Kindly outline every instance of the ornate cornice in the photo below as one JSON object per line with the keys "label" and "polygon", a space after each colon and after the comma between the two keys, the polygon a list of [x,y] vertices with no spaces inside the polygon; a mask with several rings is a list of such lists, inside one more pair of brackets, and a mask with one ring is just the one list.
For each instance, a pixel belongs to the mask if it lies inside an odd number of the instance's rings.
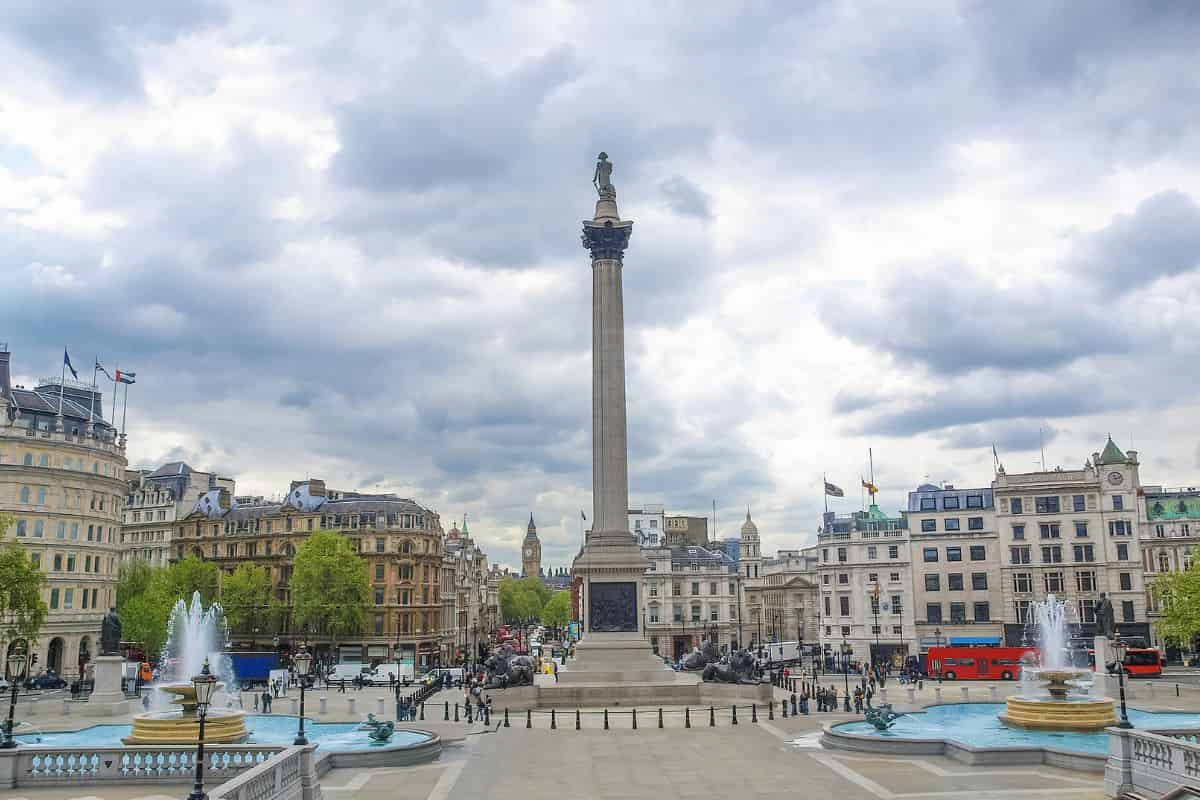
{"label": "ornate cornice", "polygon": [[590,251],[593,260],[606,259],[622,261],[624,252],[629,242],[632,225],[623,224],[616,226],[606,226],[585,224],[581,236],[582,246]]}

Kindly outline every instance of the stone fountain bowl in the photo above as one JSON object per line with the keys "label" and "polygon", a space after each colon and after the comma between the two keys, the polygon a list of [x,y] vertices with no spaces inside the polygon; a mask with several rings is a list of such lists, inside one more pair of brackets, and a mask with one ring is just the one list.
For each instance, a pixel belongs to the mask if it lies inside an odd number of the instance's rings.
{"label": "stone fountain bowl", "polygon": [[1043,684],[1050,697],[1011,696],[1007,699],[1005,713],[998,716],[1003,722],[1021,727],[1044,730],[1073,731],[1098,730],[1116,723],[1113,701],[1109,698],[1067,697],[1073,682],[1090,674],[1088,670],[1076,668],[1026,668],[1026,673]]}
{"label": "stone fountain bowl", "polygon": [[[131,734],[121,740],[126,744],[194,744],[198,741],[199,725],[195,687],[191,682],[156,684],[155,687],[174,695],[172,702],[178,704],[183,708],[164,711],[151,711],[133,715]],[[206,714],[205,741],[213,743],[239,743],[245,741],[249,734],[245,726],[245,714],[242,710],[210,707]],[[219,682],[215,688],[219,691],[224,687]]]}

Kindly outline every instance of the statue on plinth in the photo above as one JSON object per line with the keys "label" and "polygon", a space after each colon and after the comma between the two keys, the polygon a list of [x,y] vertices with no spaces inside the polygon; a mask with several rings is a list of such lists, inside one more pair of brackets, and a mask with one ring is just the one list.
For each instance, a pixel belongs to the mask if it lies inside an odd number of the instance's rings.
{"label": "statue on plinth", "polygon": [[1108,639],[1113,639],[1116,633],[1115,617],[1112,603],[1105,593],[1101,591],[1099,602],[1095,609],[1096,629],[1097,636],[1102,636]]}
{"label": "statue on plinth", "polygon": [[598,160],[595,169],[593,179],[593,184],[597,191],[600,197],[604,197],[615,198],[616,192],[611,180],[613,165],[609,160],[605,151],[598,154]]}
{"label": "statue on plinth", "polygon": [[704,639],[701,644],[700,648],[696,649],[682,660],[681,668],[685,671],[695,671],[704,669],[708,665],[719,661],[720,655],[714,642],[710,639]]}
{"label": "statue on plinth", "polygon": [[756,684],[760,682],[755,676],[756,662],[752,653],[748,650],[732,651],[725,659],[718,663],[711,663],[706,666],[702,675],[702,680],[708,682],[716,682],[746,684]]}
{"label": "statue on plinth", "polygon": [[488,676],[484,687],[491,689],[499,689],[532,684],[537,662],[532,657],[515,655],[512,646],[502,645],[483,663]]}
{"label": "statue on plinth", "polygon": [[119,655],[122,625],[114,606],[110,608],[102,621],[101,634],[100,655],[105,656]]}

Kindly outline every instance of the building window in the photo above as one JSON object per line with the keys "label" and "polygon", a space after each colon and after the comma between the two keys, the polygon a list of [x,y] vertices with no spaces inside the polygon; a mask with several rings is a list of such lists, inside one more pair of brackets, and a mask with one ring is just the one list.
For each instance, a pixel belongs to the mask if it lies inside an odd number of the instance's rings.
{"label": "building window", "polygon": [[25,537],[27,534],[27,522],[24,520],[18,520],[16,527],[16,535],[19,537]]}
{"label": "building window", "polygon": [[831,598],[828,596],[824,596],[824,612],[825,616],[831,616]]}
{"label": "building window", "polygon": [[385,539],[381,538],[375,538],[375,553],[384,553],[386,549],[385,543]]}
{"label": "building window", "polygon": [[1117,559],[1123,561],[1128,560],[1128,545],[1124,543],[1117,543]]}
{"label": "building window", "polygon": [[839,608],[841,616],[850,616],[850,598],[844,595],[839,597]]}
{"label": "building window", "polygon": [[970,561],[979,561],[986,560],[986,546],[982,545],[972,545],[969,549]]}
{"label": "building window", "polygon": [[952,573],[948,575],[948,589],[951,591],[962,591],[964,586],[963,577],[961,573]]}
{"label": "building window", "polygon": [[1059,496],[1048,496],[1046,497],[1035,497],[1035,513],[1042,514],[1055,513],[1059,513],[1060,509]]}
{"label": "building window", "polygon": [[1087,522],[1074,522],[1075,534],[1077,538],[1087,537],[1088,533]]}
{"label": "building window", "polygon": [[1046,593],[1061,594],[1064,590],[1064,581],[1062,572],[1055,571],[1053,572],[1048,572],[1044,574],[1044,583]]}
{"label": "building window", "polygon": [[29,487],[22,487],[20,490],[20,498],[19,502],[22,504],[29,504],[30,500],[30,492]]}
{"label": "building window", "polygon": [[52,588],[50,594],[50,609],[59,609],[59,596],[60,590],[57,588]]}
{"label": "building window", "polygon": [[1073,510],[1077,512],[1084,511],[1086,507],[1085,504],[1085,495],[1074,495],[1072,500],[1073,504]]}
{"label": "building window", "polygon": [[929,623],[942,623],[942,607],[940,603],[929,603],[926,607],[926,621]]}
{"label": "building window", "polygon": [[1170,563],[1168,554],[1164,551],[1159,554],[1159,558],[1158,560],[1160,572],[1170,572]]}
{"label": "building window", "polygon": [[983,530],[984,526],[982,517],[968,517],[968,530]]}
{"label": "building window", "polygon": [[931,511],[936,510],[936,498],[932,497],[920,497],[919,507],[921,511]]}
{"label": "building window", "polygon": [[966,624],[965,603],[959,602],[952,602],[950,605],[950,622],[953,624]]}
{"label": "building window", "polygon": [[63,596],[63,609],[69,609],[73,608],[74,594],[74,588],[65,588]]}
{"label": "building window", "polygon": [[375,581],[383,581],[385,578],[385,564],[381,562],[375,564]]}
{"label": "building window", "polygon": [[927,547],[923,549],[923,560],[927,563],[937,562],[939,559],[937,547]]}
{"label": "building window", "polygon": [[867,547],[867,556],[869,560],[877,560],[877,547],[873,545]]}
{"label": "building window", "polygon": [[957,546],[952,547],[947,547],[946,554],[948,562],[958,562],[962,560],[962,556],[961,547]]}
{"label": "building window", "polygon": [[385,601],[384,598],[384,587],[376,587],[374,591],[374,599],[375,605],[383,605]]}
{"label": "building window", "polygon": [[710,606],[710,621],[715,622],[719,621],[719,606],[715,604]]}
{"label": "building window", "polygon": [[891,597],[891,613],[896,616],[902,612],[902,596],[898,594],[893,594]]}
{"label": "building window", "polygon": [[1125,600],[1121,602],[1122,612],[1122,622],[1134,622],[1135,619],[1134,614],[1134,605],[1133,601]]}
{"label": "building window", "polygon": [[1095,622],[1095,600],[1091,598],[1081,598],[1078,600],[1079,614],[1079,621],[1085,623],[1091,623]]}
{"label": "building window", "polygon": [[898,545],[889,545],[888,550],[888,555],[889,559],[898,559]]}
{"label": "building window", "polygon": [[1014,524],[1012,527],[1012,536],[1014,540],[1025,540],[1025,526],[1022,524]]}
{"label": "building window", "polygon": [[700,606],[697,604],[691,606],[691,622],[701,622],[701,611]]}
{"label": "building window", "polygon": [[983,495],[966,495],[966,507],[969,509],[979,509],[983,508]]}
{"label": "building window", "polygon": [[1131,524],[1123,520],[1109,521],[1110,535],[1115,536],[1127,536],[1132,534],[1132,528]]}
{"label": "building window", "polygon": [[936,519],[921,519],[921,532],[932,532],[936,531]]}
{"label": "building window", "polygon": [[839,585],[845,585],[849,583],[849,575],[846,573],[838,573],[838,581]]}
{"label": "building window", "polygon": [[656,604],[651,604],[649,608],[649,621],[652,623],[657,623],[660,621],[659,616],[659,606]]}
{"label": "building window", "polygon": [[691,595],[694,596],[700,595],[700,586],[699,582],[691,582]]}
{"label": "building window", "polygon": [[960,522],[959,518],[946,518],[944,521],[944,527],[946,531],[960,531]]}
{"label": "building window", "polygon": [[946,510],[955,510],[960,508],[959,497],[955,495],[951,495],[943,497],[943,508]]}
{"label": "building window", "polygon": [[1094,550],[1093,545],[1089,544],[1082,545],[1077,543],[1073,548],[1074,561],[1079,562],[1090,562],[1094,561]]}
{"label": "building window", "polygon": [[1027,564],[1031,563],[1031,548],[1028,546],[1014,546],[1010,548],[1010,563],[1015,564]]}
{"label": "building window", "polygon": [[1132,591],[1132,586],[1131,573],[1123,572],[1119,574],[1119,588],[1123,591]]}
{"label": "building window", "polygon": [[1057,523],[1043,523],[1039,525],[1040,535],[1041,539],[1056,539],[1060,538],[1060,525]]}
{"label": "building window", "polygon": [[1032,601],[1028,600],[1014,600],[1014,606],[1015,618],[1020,623],[1028,623],[1030,620],[1030,616],[1032,605]]}
{"label": "building window", "polygon": [[830,585],[830,575],[827,573],[822,575],[822,585]]}
{"label": "building window", "polygon": [[1096,575],[1094,571],[1087,570],[1076,573],[1077,589],[1080,593],[1086,592],[1090,593],[1096,591]]}
{"label": "building window", "polygon": [[845,563],[847,560],[847,548],[843,547],[839,547],[837,550],[837,559],[839,563]]}
{"label": "building window", "polygon": [[1114,511],[1123,511],[1123,495],[1112,495],[1112,506]]}
{"label": "building window", "polygon": [[972,575],[972,589],[979,591],[986,590],[988,587],[987,573],[983,572],[974,572]]}
{"label": "building window", "polygon": [[900,572],[889,572],[889,582],[894,583],[900,582]]}
{"label": "building window", "polygon": [[990,604],[985,601],[980,601],[973,604],[974,616],[975,622],[990,622]]}
{"label": "building window", "polygon": [[925,589],[928,592],[935,592],[940,590],[940,576],[937,574],[931,574],[927,573],[924,577]]}
{"label": "building window", "polygon": [[672,596],[676,597],[681,596],[681,583],[675,581],[672,585]]}
{"label": "building window", "polygon": [[1015,515],[1023,513],[1023,506],[1021,498],[1011,498],[1011,513]]}
{"label": "building window", "polygon": [[1062,563],[1062,549],[1061,545],[1054,545],[1052,546],[1042,546],[1041,551],[1042,563]]}
{"label": "building window", "polygon": [[384,626],[384,617],[380,614],[376,614],[374,617],[374,632],[376,636],[382,636],[384,632],[383,628]]}

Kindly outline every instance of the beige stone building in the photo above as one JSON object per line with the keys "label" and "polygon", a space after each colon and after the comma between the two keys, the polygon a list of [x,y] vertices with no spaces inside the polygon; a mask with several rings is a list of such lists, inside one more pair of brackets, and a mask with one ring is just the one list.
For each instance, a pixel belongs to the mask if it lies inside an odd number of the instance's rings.
{"label": "beige stone building", "polygon": [[[15,518],[6,538],[19,542],[48,577],[43,596],[49,608],[48,620],[32,650],[39,657],[35,670],[50,668],[69,679],[79,674],[81,666],[97,654],[101,619],[114,602],[119,562],[119,533],[126,490],[124,475],[126,465],[124,437],[102,418],[102,396],[89,385],[74,381],[44,380],[31,390],[11,384],[10,352],[0,348],[0,511]],[[3,653],[11,643],[2,642]]]}
{"label": "beige stone building", "polygon": [[746,610],[741,638],[748,646],[751,642],[798,641],[815,646],[819,638],[817,607],[819,594],[817,565],[819,558],[814,549],[804,550],[779,550],[774,557],[762,559],[758,566],[761,578],[747,580],[742,574],[743,600]]}
{"label": "beige stone building", "polygon": [[164,464],[156,469],[125,470],[128,489],[120,538],[122,561],[141,560],[155,566],[165,566],[174,560],[175,550],[173,535],[179,521],[192,510],[197,500],[213,488],[224,488],[233,494],[236,483],[231,479],[195,470],[184,462],[177,461]]}
{"label": "beige stone building", "polygon": [[477,657],[480,645],[488,642],[498,624],[498,578],[493,582],[487,556],[470,535],[465,518],[461,531],[456,524],[446,535],[443,560],[443,585],[442,664],[458,664],[465,658]]}
{"label": "beige stone building", "polygon": [[640,603],[644,616],[641,624],[650,640],[651,648],[658,655],[675,660],[690,652],[705,638],[713,637],[720,647],[737,640],[739,619],[738,594],[739,582],[734,562],[726,553],[697,546],[683,546],[641,549],[648,563]]}

